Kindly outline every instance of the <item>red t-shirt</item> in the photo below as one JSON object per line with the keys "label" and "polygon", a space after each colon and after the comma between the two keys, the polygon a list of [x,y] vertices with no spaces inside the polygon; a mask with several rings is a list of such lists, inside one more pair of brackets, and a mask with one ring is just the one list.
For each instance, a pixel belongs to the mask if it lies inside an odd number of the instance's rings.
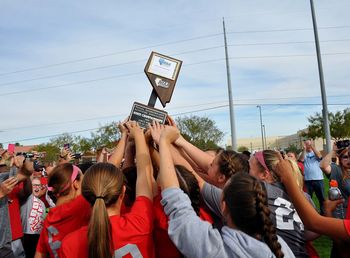
{"label": "red t-shirt", "polygon": [[20,208],[18,196],[23,187],[23,184],[18,184],[20,185],[15,186],[11,193],[8,194],[9,203],[8,207],[9,211],[11,230],[12,236],[12,241],[13,241],[22,237],[23,237],[23,232],[21,219],[20,212]]}
{"label": "red t-shirt", "polygon": [[346,220],[342,220],[344,221],[344,225],[347,232],[349,236],[350,239],[350,220],[348,219],[344,219]]}
{"label": "red t-shirt", "polygon": [[87,225],[89,221],[91,212],[91,208],[89,203],[80,195],[73,200],[69,202],[53,208],[51,208],[45,220],[43,229],[40,236],[36,251],[45,254],[49,253],[50,257],[57,257],[57,254],[61,246],[61,241],[67,234],[80,228]]}
{"label": "red t-shirt", "polygon": [[[153,217],[152,202],[147,197],[139,196],[136,199],[129,213],[124,214],[119,216],[120,215],[111,216],[110,221],[112,229],[112,238],[114,249],[114,253],[115,257],[135,257],[154,258],[154,250],[152,234],[153,228]],[[64,238],[60,252],[61,257],[73,258],[76,257],[88,257],[88,227],[86,226],[68,235]]]}
{"label": "red t-shirt", "polygon": [[[156,258],[178,258],[183,257],[181,253],[178,250],[169,237],[168,232],[168,219],[160,202],[161,198],[160,190],[158,194],[154,199],[153,203],[154,213],[154,241],[156,253]],[[200,217],[203,221],[207,221],[212,224],[213,220],[209,212],[204,208],[200,207],[199,213]]]}

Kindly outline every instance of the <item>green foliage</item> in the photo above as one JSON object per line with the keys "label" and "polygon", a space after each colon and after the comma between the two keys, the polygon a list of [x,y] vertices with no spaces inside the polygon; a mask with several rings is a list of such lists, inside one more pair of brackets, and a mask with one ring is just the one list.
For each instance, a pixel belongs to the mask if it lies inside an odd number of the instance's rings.
{"label": "green foliage", "polygon": [[176,119],[176,123],[180,131],[184,138],[199,148],[203,150],[208,149],[214,149],[219,148],[217,144],[223,139],[224,133],[219,130],[216,125],[215,122],[207,117],[192,116],[188,117],[180,117]]}
{"label": "green foliage", "polygon": [[88,138],[80,136],[74,136],[71,134],[65,133],[57,137],[50,139],[49,143],[39,145],[33,150],[40,152],[46,152],[46,157],[42,160],[45,162],[50,162],[57,161],[59,155],[61,150],[65,144],[70,144],[70,148],[74,154],[78,152],[84,153],[95,150],[103,146],[110,148],[114,147],[116,141],[120,138],[120,133],[116,122],[112,122],[112,123],[102,126],[98,129],[96,133],[91,133],[91,138]]}
{"label": "green foliage", "polygon": [[244,146],[239,146],[237,149],[238,152],[249,151],[248,147]]}
{"label": "green foliage", "polygon": [[[334,113],[330,112],[328,114],[330,129],[331,136],[334,140],[338,140],[350,137],[350,108],[346,108],[346,109],[342,111],[338,111]],[[305,138],[313,139],[320,138],[324,138],[323,122],[323,118],[321,113],[317,112],[316,114],[308,118],[309,124],[306,132],[303,132],[299,135]]]}
{"label": "green foliage", "polygon": [[303,150],[295,144],[290,144],[285,150],[286,153],[291,152],[295,153],[297,155]]}
{"label": "green foliage", "polygon": [[115,146],[115,142],[120,138],[120,133],[117,122],[113,122],[111,123],[106,125],[99,128],[96,133],[91,133],[91,145],[94,150],[99,149],[97,148],[104,147],[111,148]]}
{"label": "green foliage", "polygon": [[44,158],[42,160],[45,162],[50,163],[56,161],[57,161],[60,152],[60,148],[57,146],[51,143],[46,143],[48,144],[43,144],[39,145],[34,148],[34,151],[43,152],[47,153],[46,154]]}

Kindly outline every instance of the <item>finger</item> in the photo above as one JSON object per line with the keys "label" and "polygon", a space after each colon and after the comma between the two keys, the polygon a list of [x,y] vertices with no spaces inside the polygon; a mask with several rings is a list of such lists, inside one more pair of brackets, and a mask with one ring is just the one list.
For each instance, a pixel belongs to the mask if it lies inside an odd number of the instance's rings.
{"label": "finger", "polygon": [[277,156],[278,154],[279,161],[283,161],[283,158],[280,152],[277,152]]}

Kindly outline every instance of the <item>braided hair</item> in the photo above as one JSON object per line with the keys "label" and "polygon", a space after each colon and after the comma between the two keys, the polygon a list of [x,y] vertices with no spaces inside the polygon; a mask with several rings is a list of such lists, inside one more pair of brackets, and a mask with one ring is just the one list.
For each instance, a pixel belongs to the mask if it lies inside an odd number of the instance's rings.
{"label": "braided hair", "polygon": [[218,161],[220,173],[224,175],[228,179],[233,175],[238,172],[249,172],[249,164],[247,160],[243,154],[235,152],[236,151],[227,150],[223,150],[217,155],[219,155],[219,159]]}
{"label": "braided hair", "polygon": [[229,211],[229,215],[233,223],[241,230],[247,234],[266,243],[277,258],[282,258],[284,256],[277,238],[276,230],[270,218],[270,211],[267,202],[267,195],[265,187],[260,181],[246,173],[239,172],[232,176],[232,177],[225,186],[223,193],[223,198]]}

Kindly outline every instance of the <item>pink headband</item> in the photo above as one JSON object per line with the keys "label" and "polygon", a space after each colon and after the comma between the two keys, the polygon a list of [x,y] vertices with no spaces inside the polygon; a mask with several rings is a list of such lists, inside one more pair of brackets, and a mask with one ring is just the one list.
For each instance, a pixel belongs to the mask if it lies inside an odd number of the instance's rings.
{"label": "pink headband", "polygon": [[269,170],[266,165],[263,155],[263,151],[258,151],[260,152],[256,152],[254,155],[262,166],[263,166],[264,169],[269,172]]}
{"label": "pink headband", "polygon": [[[71,183],[73,183],[76,179],[80,171],[81,171],[77,166],[73,165],[73,171],[71,177]],[[58,194],[58,195],[66,190],[67,190],[70,185],[69,182]],[[53,191],[53,187],[48,187],[46,188],[50,191]]]}

